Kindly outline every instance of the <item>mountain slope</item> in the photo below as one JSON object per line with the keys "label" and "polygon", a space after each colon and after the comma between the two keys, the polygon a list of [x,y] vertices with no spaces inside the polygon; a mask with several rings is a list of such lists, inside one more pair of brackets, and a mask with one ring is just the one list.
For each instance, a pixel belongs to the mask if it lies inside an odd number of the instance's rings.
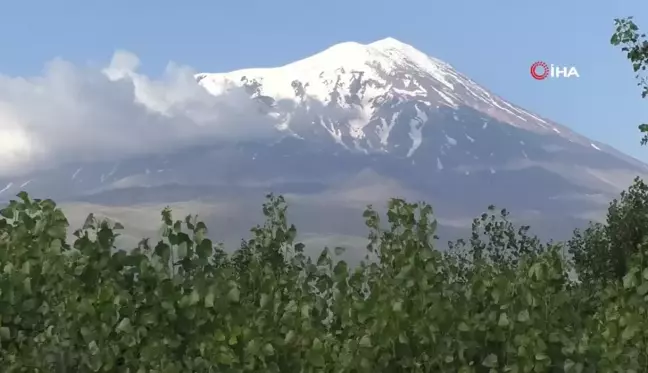
{"label": "mountain slope", "polygon": [[22,177],[0,180],[0,199],[9,197],[21,189],[67,201],[82,201],[112,205],[212,199],[236,199],[238,195],[271,191],[287,193],[302,204],[300,216],[317,215],[317,209],[334,206],[360,208],[360,203],[384,203],[385,193],[433,202],[440,216],[449,221],[467,221],[491,203],[506,207],[524,219],[549,222],[549,231],[564,222],[564,229],[571,230],[576,220],[600,216],[607,201],[628,186],[634,176],[646,174],[646,165],[604,144],[593,141],[561,125],[503,99],[457,71],[451,66],[390,37],[367,45],[352,42],[341,43],[313,56],[276,68],[245,69],[226,73],[203,73],[196,75],[197,83],[216,96],[244,87],[261,120],[272,118],[278,138],[271,141],[239,142],[221,141],[168,154],[142,156],[115,163],[76,163]]}
{"label": "mountain slope", "polygon": [[[266,113],[279,119],[277,129],[289,135],[313,143],[329,140],[350,151],[369,153],[383,153],[425,163],[429,168],[452,169],[462,172],[485,170],[492,172],[499,170],[541,167],[571,179],[578,184],[596,185],[594,189],[613,193],[625,187],[633,175],[646,172],[646,165],[604,144],[593,141],[572,131],[568,128],[541,117],[504,100],[455,70],[449,64],[428,56],[411,46],[390,37],[367,45],[351,42],[338,44],[314,56],[277,68],[249,69],[219,74],[198,74],[196,78],[211,94],[218,95],[233,87],[246,87],[251,96],[265,106]],[[614,173],[614,177],[605,177],[606,172]]]}

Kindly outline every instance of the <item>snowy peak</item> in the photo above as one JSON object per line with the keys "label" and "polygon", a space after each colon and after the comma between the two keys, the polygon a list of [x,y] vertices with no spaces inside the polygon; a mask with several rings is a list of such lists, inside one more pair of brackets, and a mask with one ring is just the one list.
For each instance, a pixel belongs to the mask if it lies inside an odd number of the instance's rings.
{"label": "snowy peak", "polygon": [[[320,100],[325,98],[313,87],[318,84],[314,80],[338,80],[339,75],[351,75],[361,72],[365,75],[365,79],[372,78],[380,78],[371,73],[377,70],[384,75],[394,75],[397,70],[412,70],[429,75],[433,75],[437,79],[444,80],[444,73],[440,70],[451,69],[448,64],[430,57],[412,46],[392,38],[386,38],[369,44],[362,44],[355,42],[344,42],[336,44],[316,54],[280,67],[272,68],[243,69],[227,73],[205,74],[197,74],[196,78],[212,93],[217,95],[222,93],[228,88],[242,80],[255,81],[264,85],[264,94],[277,98],[294,98],[294,93],[292,89],[286,90],[285,86],[291,87],[293,82],[297,81],[310,86],[310,93]],[[284,89],[278,90],[278,84],[284,85]],[[450,83],[444,83],[450,87]]]}
{"label": "snowy peak", "polygon": [[326,105],[330,103],[332,95],[337,96],[343,91],[352,95],[362,95],[366,102],[373,100],[389,92],[388,99],[392,96],[420,96],[431,91],[440,99],[440,104],[453,107],[463,100],[455,94],[457,86],[472,86],[482,100],[490,100],[487,93],[473,82],[455,71],[449,64],[429,56],[410,45],[389,37],[367,44],[352,42],[345,42],[334,45],[316,54],[280,67],[272,68],[243,69],[227,73],[197,74],[196,78],[204,88],[214,95],[220,95],[235,86],[250,86],[257,96],[266,96],[278,100],[317,101]]}
{"label": "snowy peak", "polygon": [[391,59],[401,62],[407,61],[421,67],[432,67],[429,62],[431,62],[438,66],[446,68],[453,68],[445,62],[432,57],[410,45],[393,38],[388,37],[368,44],[367,43],[366,47],[380,51]]}
{"label": "snowy peak", "polygon": [[316,64],[326,68],[343,66],[365,68],[369,65],[374,64],[380,64],[383,69],[392,69],[399,66],[404,67],[417,68],[425,70],[430,68],[435,69],[438,67],[430,64],[432,63],[448,67],[448,65],[438,60],[432,58],[410,45],[393,38],[389,37],[367,44],[362,44],[355,42],[345,42],[334,45],[315,55],[288,65],[284,67],[293,67],[297,65],[308,64]]}
{"label": "snowy peak", "polygon": [[[263,107],[260,111],[273,117],[277,129],[303,139],[326,138],[348,149],[367,153],[395,151],[395,147],[411,149],[405,153],[410,158],[426,139],[433,118],[447,117],[446,110],[455,111],[450,116],[456,121],[458,111],[468,108],[487,118],[529,131],[560,136],[590,148],[590,141],[561,126],[543,119],[497,96],[454,69],[451,65],[430,56],[410,45],[389,37],[366,44],[347,42],[336,44],[312,56],[275,68],[244,69],[225,73],[207,73],[195,75],[198,83],[215,96],[221,95],[234,88],[244,88],[251,98],[258,100]],[[473,125],[482,127],[483,118]]]}
{"label": "snowy peak", "polygon": [[295,70],[311,69],[328,70],[332,68],[344,68],[348,70],[366,69],[369,62],[380,62],[384,63],[388,62],[388,57],[380,50],[355,42],[343,42],[332,46],[319,53],[284,66],[283,69],[297,69]]}
{"label": "snowy peak", "polygon": [[386,37],[386,38],[378,40],[367,45],[373,48],[384,50],[390,49],[403,50],[411,49],[414,48],[410,45],[402,42],[394,38],[390,37]]}

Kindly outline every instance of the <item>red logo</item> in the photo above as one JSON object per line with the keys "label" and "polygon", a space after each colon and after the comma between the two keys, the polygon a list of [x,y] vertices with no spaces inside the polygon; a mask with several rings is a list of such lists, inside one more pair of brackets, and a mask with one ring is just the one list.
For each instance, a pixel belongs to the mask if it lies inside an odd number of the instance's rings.
{"label": "red logo", "polygon": [[530,72],[532,77],[537,80],[543,80],[550,74],[550,70],[548,65],[544,62],[542,61],[538,61],[534,63],[533,63],[530,68]]}

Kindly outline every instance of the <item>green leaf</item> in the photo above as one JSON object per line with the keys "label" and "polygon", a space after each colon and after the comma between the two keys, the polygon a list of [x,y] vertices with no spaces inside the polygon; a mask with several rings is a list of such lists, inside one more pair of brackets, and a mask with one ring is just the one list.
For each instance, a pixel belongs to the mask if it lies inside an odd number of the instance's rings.
{"label": "green leaf", "polygon": [[566,359],[563,365],[563,368],[564,372],[571,372],[575,365],[575,362],[570,359]]}
{"label": "green leaf", "polygon": [[632,339],[636,334],[638,331],[638,327],[636,324],[632,323],[633,324],[628,325],[623,331],[621,335],[622,340],[625,341]]}
{"label": "green leaf", "polygon": [[236,357],[233,352],[229,349],[222,349],[224,350],[219,350],[216,354],[216,360],[219,364],[227,366],[232,365],[237,361]]}
{"label": "green leaf", "polygon": [[648,293],[648,282],[644,282],[638,287],[637,288],[637,294],[641,295],[642,296]]}
{"label": "green leaf", "polygon": [[202,239],[196,247],[196,250],[199,258],[205,259],[209,257],[213,254],[213,245],[212,240],[204,238],[206,239]]}
{"label": "green leaf", "polygon": [[231,302],[238,303],[240,300],[240,292],[238,288],[237,287],[233,287],[228,293],[227,295],[227,299]]}
{"label": "green leaf", "polygon": [[67,232],[66,231],[66,227],[62,225],[58,224],[56,225],[51,227],[47,230],[47,234],[52,238],[64,240]]}
{"label": "green leaf", "polygon": [[268,295],[269,294],[261,294],[260,298],[260,302],[259,304],[261,308],[265,307],[269,302],[270,298]]}
{"label": "green leaf", "polygon": [[95,226],[96,220],[93,213],[89,213],[91,214],[88,214],[85,220],[83,225],[83,229],[87,229],[94,228]]}
{"label": "green leaf", "polygon": [[634,273],[627,273],[623,278],[623,284],[624,288],[628,289],[635,286],[637,281],[635,276]]}
{"label": "green leaf", "polygon": [[497,367],[498,359],[498,357],[494,354],[490,353],[482,362],[482,365],[489,368],[493,368]]}
{"label": "green leaf", "polygon": [[214,306],[214,299],[215,297],[213,293],[212,292],[208,292],[205,297],[204,302],[205,307],[209,308],[213,308]]}
{"label": "green leaf", "polygon": [[194,289],[190,294],[189,299],[189,303],[190,305],[194,305],[198,303],[200,300],[200,295],[196,289]]}
{"label": "green leaf", "polygon": [[131,320],[128,318],[123,318],[119,323],[116,328],[117,331],[121,333],[130,333],[134,330],[131,324]]}
{"label": "green leaf", "polygon": [[0,327],[0,341],[8,341],[11,339],[11,335],[10,330],[8,327]]}
{"label": "green leaf", "polygon": [[219,330],[215,332],[214,336],[214,340],[218,342],[223,342],[227,339],[226,338],[223,332]]}
{"label": "green leaf", "polygon": [[266,343],[263,348],[264,355],[271,356],[275,354],[275,350],[271,343]]}
{"label": "green leaf", "polygon": [[285,344],[289,344],[293,342],[295,339],[296,335],[294,331],[292,330],[291,330],[285,335],[284,342]]}
{"label": "green leaf", "polygon": [[14,212],[12,208],[8,207],[0,210],[0,216],[10,219],[13,219],[14,215]]}
{"label": "green leaf", "polygon": [[372,346],[371,338],[370,337],[365,335],[360,340],[359,345],[362,347],[368,348]]}
{"label": "green leaf", "polygon": [[499,317],[498,324],[498,326],[503,327],[509,326],[510,323],[508,317],[506,313],[501,313]]}

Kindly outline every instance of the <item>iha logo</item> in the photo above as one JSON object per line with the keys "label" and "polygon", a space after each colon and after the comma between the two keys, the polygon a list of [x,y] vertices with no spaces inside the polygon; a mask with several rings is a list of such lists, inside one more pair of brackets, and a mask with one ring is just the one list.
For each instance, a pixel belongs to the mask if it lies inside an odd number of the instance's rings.
{"label": "iha logo", "polygon": [[550,65],[542,61],[537,61],[531,65],[530,72],[532,77],[537,80],[543,80],[548,77],[555,78],[561,78],[580,77],[576,67],[572,66],[571,67]]}

